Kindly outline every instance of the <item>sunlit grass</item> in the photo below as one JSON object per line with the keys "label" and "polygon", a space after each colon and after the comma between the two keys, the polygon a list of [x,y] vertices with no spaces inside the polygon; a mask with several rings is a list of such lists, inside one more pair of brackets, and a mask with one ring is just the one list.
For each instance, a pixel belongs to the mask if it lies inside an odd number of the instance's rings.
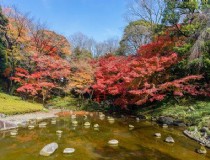
{"label": "sunlit grass", "polygon": [[32,112],[39,111],[43,109],[43,108],[42,104],[35,103],[31,103],[26,101],[24,101],[20,98],[15,96],[11,96],[3,93],[0,93],[0,113],[9,114],[9,115],[14,114],[18,114]]}

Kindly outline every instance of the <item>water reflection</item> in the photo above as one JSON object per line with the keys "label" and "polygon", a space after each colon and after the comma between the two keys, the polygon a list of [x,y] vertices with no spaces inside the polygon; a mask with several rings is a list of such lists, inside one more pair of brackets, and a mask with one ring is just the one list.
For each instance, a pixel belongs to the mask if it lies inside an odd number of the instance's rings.
{"label": "water reflection", "polygon": [[[63,160],[68,159],[91,160],[106,159],[110,160],[115,159],[125,160],[132,159],[132,160],[139,159],[174,160],[176,159],[197,160],[201,159],[206,160],[210,159],[209,149],[204,157],[195,152],[195,149],[200,147],[199,144],[183,136],[181,131],[171,127],[163,129],[162,126],[146,121],[139,121],[135,118],[128,118],[123,116],[122,118],[111,117],[107,117],[101,113],[97,114],[94,114],[92,118],[88,117],[86,120],[85,116],[77,116],[77,115],[64,118],[52,119],[45,121],[45,126],[42,120],[38,123],[46,127],[42,128],[35,127],[33,130],[23,129],[19,129],[16,137],[10,138],[10,132],[1,132],[0,146],[1,160],[19,159],[22,160],[49,160],[45,158],[39,157],[39,150],[45,145],[52,142],[56,142],[60,145],[58,149],[49,159],[59,159]],[[175,143],[173,145],[165,143],[164,139],[170,135],[175,139]],[[65,148],[75,148],[75,152],[69,156],[62,153]],[[109,140],[116,140],[120,143],[114,144],[109,144]],[[157,138],[153,135],[156,133],[161,133],[161,137]],[[88,125],[84,125],[86,121],[90,123]],[[52,123],[53,121],[57,123]]]}

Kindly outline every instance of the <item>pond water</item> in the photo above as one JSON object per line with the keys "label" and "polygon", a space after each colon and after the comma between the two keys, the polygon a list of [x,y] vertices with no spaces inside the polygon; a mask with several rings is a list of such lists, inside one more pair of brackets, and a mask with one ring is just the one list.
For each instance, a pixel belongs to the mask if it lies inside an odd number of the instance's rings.
{"label": "pond water", "polygon": [[[156,124],[151,122],[145,121],[136,122],[135,118],[115,118],[114,123],[109,123],[108,119],[100,120],[97,114],[92,117],[88,116],[86,121],[82,116],[76,118],[78,122],[78,126],[74,127],[71,122],[72,120],[69,116],[64,118],[57,118],[57,124],[51,124],[50,120],[46,120],[47,124],[46,128],[40,128],[37,126],[32,130],[20,128],[18,130],[18,135],[15,137],[11,137],[9,132],[0,133],[0,159],[3,160],[65,160],[69,159],[76,160],[138,160],[193,160],[206,160],[210,159],[210,149],[206,155],[201,155],[195,152],[195,149],[200,147],[200,145],[194,141],[189,139],[183,135],[181,129],[169,128],[164,129]],[[49,157],[43,157],[39,155],[40,150],[47,144],[52,142],[58,143],[58,149]],[[118,146],[109,146],[107,142],[112,139],[116,139],[120,142]],[[175,139],[175,144],[169,144],[164,141],[167,136],[171,136]],[[75,152],[67,155],[62,153],[65,148],[75,148]],[[85,128],[83,124],[87,121],[91,122],[90,128]],[[94,130],[93,125],[95,123],[99,123],[99,130]],[[162,134],[161,138],[154,137],[154,133],[158,132]],[[58,129],[63,131],[61,138],[56,133]],[[135,126],[134,130],[129,130],[128,124]]]}

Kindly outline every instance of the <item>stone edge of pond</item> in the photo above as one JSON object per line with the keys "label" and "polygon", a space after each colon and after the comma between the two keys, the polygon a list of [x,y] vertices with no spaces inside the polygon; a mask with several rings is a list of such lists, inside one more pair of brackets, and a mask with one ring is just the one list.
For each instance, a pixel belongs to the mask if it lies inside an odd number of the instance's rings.
{"label": "stone edge of pond", "polygon": [[[50,111],[46,113],[47,112],[37,112],[22,114],[14,115],[3,117],[0,118],[0,123],[2,123],[2,126],[0,126],[0,132],[3,131],[14,129],[19,127],[20,126],[24,126],[24,124],[28,121],[32,119],[36,119],[39,118],[43,120],[50,119],[50,118],[54,118],[58,117],[57,113],[61,112],[61,110],[59,109],[54,109],[50,110]],[[6,127],[6,124],[8,124],[8,127]]]}
{"label": "stone edge of pond", "polygon": [[182,132],[188,137],[196,141],[201,143],[208,148],[210,148],[210,141],[208,140],[204,137],[198,137],[197,134],[199,132],[195,131],[191,131],[185,130]]}

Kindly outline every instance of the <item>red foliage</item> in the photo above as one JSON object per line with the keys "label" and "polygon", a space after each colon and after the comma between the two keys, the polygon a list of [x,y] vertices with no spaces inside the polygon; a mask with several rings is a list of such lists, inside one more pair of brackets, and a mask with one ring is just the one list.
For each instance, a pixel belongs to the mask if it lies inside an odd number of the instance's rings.
{"label": "red foliage", "polygon": [[41,94],[43,97],[45,99],[49,91],[53,88],[57,87],[61,83],[61,79],[66,78],[69,76],[70,72],[70,67],[68,62],[60,58],[52,56],[42,56],[34,55],[31,60],[35,63],[34,64],[33,71],[30,73],[26,70],[22,68],[16,68],[15,76],[11,78],[11,79],[20,84],[20,86],[17,90],[17,92],[28,94],[33,96]]}
{"label": "red foliage", "polygon": [[[159,101],[163,100],[167,95],[182,96],[186,94],[196,95],[201,94],[200,89],[197,85],[190,83],[196,80],[199,80],[203,77],[199,75],[193,75],[178,79],[172,74],[169,73],[170,69],[173,65],[177,63],[178,58],[176,53],[165,54],[163,57],[162,53],[151,56],[154,54],[150,54],[149,58],[147,55],[123,57],[124,56],[106,56],[99,59],[97,63],[97,68],[95,75],[95,84],[92,86],[96,95],[107,95],[105,96],[115,102],[113,103],[122,107],[126,107],[128,105],[134,105],[132,104],[140,105],[144,104],[148,102]],[[202,94],[206,94],[205,90]]]}
{"label": "red foliage", "polygon": [[155,56],[160,56],[169,55],[171,53],[172,49],[175,45],[175,43],[172,37],[168,36],[160,36],[156,38],[155,41],[145,45],[141,46],[137,52],[140,55],[144,57],[148,57],[149,58]]}

